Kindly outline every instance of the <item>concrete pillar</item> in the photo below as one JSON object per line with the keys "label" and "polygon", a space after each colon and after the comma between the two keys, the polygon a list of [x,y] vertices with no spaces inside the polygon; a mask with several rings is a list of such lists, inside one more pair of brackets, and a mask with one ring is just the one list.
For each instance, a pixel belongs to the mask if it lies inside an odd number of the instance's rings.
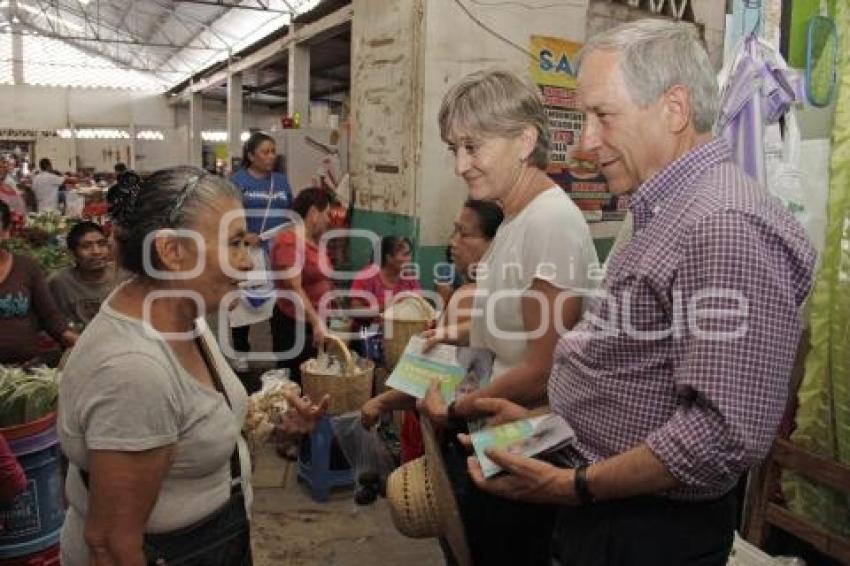
{"label": "concrete pillar", "polygon": [[240,159],[242,154],[242,143],[240,137],[243,130],[243,108],[242,85],[242,73],[229,73],[227,83],[227,120],[228,142],[228,166],[231,171],[235,169],[234,164],[234,159]]}
{"label": "concrete pillar", "polygon": [[137,137],[136,139],[137,129],[135,123],[131,123],[129,126],[128,131],[130,137],[129,142],[129,162],[126,164],[130,169],[135,170],[136,168],[136,159]]}
{"label": "concrete pillar", "polygon": [[188,146],[188,161],[190,165],[202,167],[202,137],[201,139],[203,113],[202,109],[203,105],[203,100],[201,92],[196,92],[190,94],[190,112]]}
{"label": "concrete pillar", "polygon": [[309,125],[310,87],[310,52],[309,47],[295,44],[289,46],[288,61],[288,89],[287,94],[288,114],[293,117],[296,112],[300,114],[301,125],[305,127]]}
{"label": "concrete pillar", "polygon": [[[23,67],[23,53],[22,42],[23,44],[22,26],[16,23],[11,23],[11,30],[12,34],[11,37],[13,80],[15,85],[20,85],[24,84]],[[8,12],[9,20],[12,21],[13,15],[17,14],[17,0],[10,0]]]}
{"label": "concrete pillar", "polygon": [[79,156],[77,144],[77,139],[76,132],[77,128],[75,123],[69,121],[69,128],[72,132],[71,143],[71,150],[72,162],[71,171],[79,171],[81,165],[81,161]]}

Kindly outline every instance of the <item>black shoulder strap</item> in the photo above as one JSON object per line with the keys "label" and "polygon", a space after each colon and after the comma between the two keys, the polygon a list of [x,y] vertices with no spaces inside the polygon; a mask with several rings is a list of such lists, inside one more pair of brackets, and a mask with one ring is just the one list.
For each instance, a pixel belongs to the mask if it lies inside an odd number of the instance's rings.
{"label": "black shoulder strap", "polygon": [[[233,407],[219,374],[216,366],[213,361],[211,353],[208,349],[202,335],[195,338],[196,342],[202,357],[212,378],[214,386],[218,392],[222,394],[229,408],[233,411]],[[230,457],[231,483],[231,495],[236,495],[242,491],[241,468],[238,444],[238,440]]]}

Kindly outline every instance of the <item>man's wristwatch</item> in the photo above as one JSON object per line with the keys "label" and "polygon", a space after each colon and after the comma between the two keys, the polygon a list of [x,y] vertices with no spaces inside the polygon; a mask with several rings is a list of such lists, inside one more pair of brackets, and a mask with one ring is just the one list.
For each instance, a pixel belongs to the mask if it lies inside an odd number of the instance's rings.
{"label": "man's wristwatch", "polygon": [[574,488],[579,500],[582,505],[589,505],[594,503],[595,499],[590,491],[587,479],[587,465],[582,464],[574,469]]}

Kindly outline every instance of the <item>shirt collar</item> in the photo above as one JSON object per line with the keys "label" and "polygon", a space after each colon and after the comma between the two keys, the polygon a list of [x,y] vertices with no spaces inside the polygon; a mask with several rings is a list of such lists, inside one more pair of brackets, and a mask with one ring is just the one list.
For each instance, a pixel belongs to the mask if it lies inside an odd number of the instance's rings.
{"label": "shirt collar", "polygon": [[634,218],[634,231],[638,231],[648,224],[654,216],[660,212],[665,202],[669,201],[688,187],[708,168],[731,158],[731,151],[726,141],[722,138],[715,138],[692,149],[672,162],[666,167],[658,172],[640,186],[631,200],[629,206]]}

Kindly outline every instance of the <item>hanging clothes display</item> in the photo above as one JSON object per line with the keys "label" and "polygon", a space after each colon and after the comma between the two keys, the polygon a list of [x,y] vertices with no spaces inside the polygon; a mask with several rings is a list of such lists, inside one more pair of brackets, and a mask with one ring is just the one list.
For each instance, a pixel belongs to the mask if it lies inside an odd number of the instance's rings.
{"label": "hanging clothes display", "polygon": [[780,54],[770,45],[752,33],[740,42],[733,57],[729,59],[720,74],[721,90],[721,103],[715,133],[727,140],[739,165],[748,174],[765,187],[767,180],[764,149],[765,125],[775,124],[786,114],[793,103],[803,101],[801,76],[788,67]]}
{"label": "hanging clothes display", "polygon": [[[846,244],[850,239],[850,1],[844,0],[837,3],[836,22],[839,26],[839,37],[843,47],[839,48],[838,89],[833,131],[826,245],[809,307],[810,312],[811,350],[806,359],[804,380],[799,391],[795,428],[791,436],[793,442],[813,452],[846,464],[850,464],[850,333],[846,330],[850,317],[850,256]],[[850,536],[850,502],[847,495],[809,481],[794,473],[785,471],[783,475],[782,491],[790,510],[845,536]]]}
{"label": "hanging clothes display", "polygon": [[[721,105],[715,133],[725,138],[733,149],[736,161],[744,171],[781,200],[803,226],[820,254],[823,249],[827,187],[826,177],[818,171],[812,172],[812,165],[817,165],[826,170],[828,140],[802,140],[794,109],[805,102],[803,75],[788,66],[776,49],[752,33],[740,41],[733,56],[721,72]],[[779,121],[784,118],[784,132],[780,132]]]}

